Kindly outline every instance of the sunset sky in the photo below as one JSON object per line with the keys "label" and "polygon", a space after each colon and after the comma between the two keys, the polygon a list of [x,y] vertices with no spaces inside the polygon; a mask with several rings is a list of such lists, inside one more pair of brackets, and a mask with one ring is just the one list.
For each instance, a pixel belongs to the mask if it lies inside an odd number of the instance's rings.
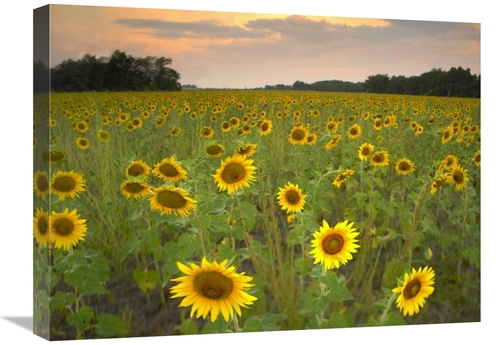
{"label": "sunset sky", "polygon": [[232,11],[227,12],[186,10],[169,10],[165,3],[161,9],[121,7],[107,7],[64,5],[52,5],[51,20],[51,67],[67,59],[77,60],[87,53],[98,57],[111,55],[116,48],[136,57],[161,56],[173,58],[171,67],[181,74],[181,84],[193,84],[203,88],[251,88],[279,84],[292,85],[297,79],[309,83],[322,80],[364,81],[370,75],[379,74],[413,76],[438,68],[448,71],[452,67],[470,68],[472,74],[480,74],[481,25],[477,22],[423,21],[392,19],[341,17],[332,17],[332,9],[325,11],[326,16],[306,15],[300,11],[277,14],[261,10],[257,13]]}

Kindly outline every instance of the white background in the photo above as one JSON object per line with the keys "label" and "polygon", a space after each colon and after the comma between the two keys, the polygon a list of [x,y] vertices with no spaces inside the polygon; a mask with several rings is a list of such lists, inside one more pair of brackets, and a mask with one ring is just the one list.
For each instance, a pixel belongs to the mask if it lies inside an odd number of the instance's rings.
{"label": "white background", "polygon": [[[499,274],[497,252],[499,226],[493,217],[498,211],[496,194],[499,183],[495,172],[499,149],[494,137],[498,138],[499,92],[497,85],[500,80],[497,51],[499,27],[495,2],[490,0],[470,1],[356,1],[330,2],[318,0],[277,2],[257,0],[243,2],[215,0],[153,1],[103,1],[66,1],[59,4],[139,7],[176,9],[322,15],[334,16],[471,22],[481,23],[482,141],[482,207],[481,318],[481,322],[439,325],[342,329],[315,331],[296,331],[205,336],[178,336],[79,341],[83,343],[113,344],[119,342],[125,344],[189,344],[210,342],[249,344],[296,340],[300,343],[317,341],[338,344],[347,343],[394,344],[478,343],[485,339],[497,324],[495,315],[499,306],[497,278]],[[0,279],[0,344],[39,344],[47,341],[32,334],[31,324],[32,308],[32,145],[32,30],[33,9],[48,4],[41,1],[13,1],[4,3],[1,20],[2,78],[0,99],[1,159],[0,198],[1,202]]]}

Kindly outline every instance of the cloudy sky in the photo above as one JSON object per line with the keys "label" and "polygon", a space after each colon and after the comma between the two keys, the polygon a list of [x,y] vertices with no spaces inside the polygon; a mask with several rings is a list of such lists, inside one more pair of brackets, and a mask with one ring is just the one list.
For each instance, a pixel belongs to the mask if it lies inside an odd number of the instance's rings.
{"label": "cloudy sky", "polygon": [[51,67],[67,59],[77,60],[87,53],[97,57],[110,56],[116,48],[136,57],[155,56],[172,57],[172,67],[181,74],[181,84],[194,84],[200,87],[252,88],[278,84],[290,85],[299,80],[309,83],[322,80],[364,81],[369,75],[378,74],[413,76],[438,68],[448,70],[452,67],[470,68],[472,74],[480,75],[481,26],[479,22],[441,20],[409,20],[405,18],[375,17],[333,16],[334,10],[325,10],[326,16],[319,16],[317,10],[312,16],[305,10],[278,12],[261,10],[257,12],[243,11],[206,11],[169,9],[164,3],[160,9],[148,8],[60,5],[51,5]]}

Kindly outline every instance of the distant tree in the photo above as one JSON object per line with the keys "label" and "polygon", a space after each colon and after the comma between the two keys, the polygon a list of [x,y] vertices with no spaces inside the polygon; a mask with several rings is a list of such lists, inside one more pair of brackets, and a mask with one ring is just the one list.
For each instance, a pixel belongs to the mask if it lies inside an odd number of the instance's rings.
{"label": "distant tree", "polygon": [[49,78],[49,69],[42,61],[38,61],[33,63],[33,93],[45,93],[50,91]]}
{"label": "distant tree", "polygon": [[376,75],[372,75],[368,77],[365,81],[365,91],[373,93],[388,93],[389,91],[389,84],[390,80],[387,74],[378,74]]}

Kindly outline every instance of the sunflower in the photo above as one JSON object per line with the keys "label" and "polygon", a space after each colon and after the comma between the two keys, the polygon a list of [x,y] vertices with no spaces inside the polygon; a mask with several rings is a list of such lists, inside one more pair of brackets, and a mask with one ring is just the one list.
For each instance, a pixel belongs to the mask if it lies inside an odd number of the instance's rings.
{"label": "sunflower", "polygon": [[306,145],[314,145],[317,141],[317,135],[316,133],[312,133],[307,136]]}
{"label": "sunflower", "polygon": [[358,156],[360,160],[365,160],[366,162],[372,153],[373,153],[374,149],[374,145],[367,143],[365,143],[361,145],[358,151]]}
{"label": "sunflower", "polygon": [[442,144],[444,144],[450,141],[453,135],[454,131],[452,126],[448,126],[443,132],[441,140]]}
{"label": "sunflower", "polygon": [[231,117],[229,121],[230,124],[232,128],[236,128],[238,127],[240,122],[239,118],[235,117]]}
{"label": "sunflower", "polygon": [[99,141],[104,143],[109,141],[111,137],[109,133],[109,132],[103,130],[99,130],[98,133],[98,137]]}
{"label": "sunflower", "polygon": [[329,132],[335,133],[338,129],[338,123],[334,121],[328,121],[326,128],[326,131]]}
{"label": "sunflower", "polygon": [[269,120],[263,120],[259,127],[260,129],[260,135],[265,136],[271,133],[273,126],[271,121]]}
{"label": "sunflower", "polygon": [[180,134],[182,130],[180,127],[174,127],[169,131],[171,132],[169,132],[171,136],[176,136]]}
{"label": "sunflower", "polygon": [[130,165],[126,168],[125,174],[128,178],[128,176],[137,177],[141,177],[145,178],[150,174],[151,170],[151,168],[145,163],[141,160],[135,160],[137,161],[132,161]]}
{"label": "sunflower", "polygon": [[151,209],[158,210],[163,214],[169,214],[174,213],[175,215],[179,215],[184,218],[190,214],[196,207],[197,201],[191,198],[185,190],[178,188],[172,188],[167,185],[162,187],[153,189],[152,192],[153,196],[149,199],[150,201]]}
{"label": "sunflower", "polygon": [[407,315],[411,316],[419,312],[421,307],[425,304],[425,299],[429,297],[433,293],[434,289],[433,285],[435,277],[435,273],[433,269],[427,266],[422,269],[421,266],[418,271],[413,268],[411,274],[405,273],[403,283],[391,291],[399,295],[396,300],[396,304],[405,317]]}
{"label": "sunflower", "polygon": [[44,171],[37,171],[34,176],[34,189],[36,196],[41,197],[43,200],[49,191],[49,185],[48,176],[46,172]]}
{"label": "sunflower", "polygon": [[125,181],[120,185],[120,189],[122,193],[127,199],[131,197],[132,196],[136,199],[147,195],[151,192],[149,192],[150,186],[147,185],[139,181]]}
{"label": "sunflower", "polygon": [[83,150],[89,149],[90,143],[87,138],[82,137],[78,137],[76,140],[76,143],[77,147]]}
{"label": "sunflower", "polygon": [[236,148],[234,154],[235,157],[249,158],[255,154],[257,145],[255,144],[244,144],[246,145],[241,145]]}
{"label": "sunflower", "polygon": [[480,167],[481,158],[481,154],[479,149],[475,154],[473,158],[472,159],[473,163],[478,167]]}
{"label": "sunflower", "polygon": [[48,213],[38,208],[36,210],[35,216],[33,220],[33,236],[38,244],[41,248],[46,247],[49,243],[50,236],[49,225],[49,218]]}
{"label": "sunflower", "polygon": [[221,157],[224,150],[225,150],[224,146],[223,146],[219,144],[215,144],[208,146],[205,151],[206,155],[206,156],[214,158],[217,157]]}
{"label": "sunflower", "polygon": [[85,191],[85,181],[82,174],[72,171],[59,171],[53,175],[50,185],[51,187],[51,193],[56,194],[61,201],[67,197],[76,198],[80,192]]}
{"label": "sunflower", "polygon": [[294,223],[296,219],[295,215],[288,215],[286,219],[288,224]]}
{"label": "sunflower", "polygon": [[279,188],[279,192],[277,196],[278,202],[282,209],[287,211],[287,214],[292,213],[299,213],[303,210],[305,203],[305,199],[307,195],[303,194],[301,189],[297,186],[289,182],[284,188]]}
{"label": "sunflower", "polygon": [[87,229],[86,224],[86,219],[80,219],[76,209],[70,212],[66,208],[64,212],[58,213],[52,211],[50,219],[50,235],[55,248],[69,249],[71,246],[75,246],[81,239],[83,242]]}
{"label": "sunflower", "polygon": [[361,134],[361,127],[357,124],[353,124],[348,131],[348,134],[349,138],[354,139],[360,136]]}
{"label": "sunflower", "polygon": [[323,226],[313,234],[312,246],[313,250],[309,253],[314,255],[315,259],[314,264],[320,263],[327,269],[339,268],[341,263],[345,265],[347,261],[352,259],[352,253],[355,253],[359,245],[354,242],[359,242],[355,238],[359,233],[353,231],[357,229],[351,227],[355,224],[353,223],[348,224],[347,220],[337,223],[332,229],[329,225],[326,220],[323,220]]}
{"label": "sunflower", "polygon": [[376,118],[374,121],[373,128],[376,130],[380,131],[382,129],[383,123],[381,119],[380,118]]}
{"label": "sunflower", "polygon": [[347,178],[353,175],[354,175],[354,170],[350,169],[348,169],[343,172],[338,174],[335,178],[332,184],[339,188],[344,183]]}
{"label": "sunflower", "polygon": [[224,121],[223,123],[222,121],[221,128],[223,132],[228,132],[230,131],[232,127],[230,123],[226,121]]}
{"label": "sunflower", "polygon": [[380,151],[378,151],[373,154],[370,161],[373,166],[380,167],[385,166],[389,164],[389,157],[388,159],[389,154],[384,150]]}
{"label": "sunflower", "polygon": [[289,141],[294,145],[301,145],[306,143],[307,141],[308,131],[300,124],[292,128],[292,129],[289,135]]}
{"label": "sunflower", "polygon": [[210,312],[210,319],[213,323],[221,313],[226,322],[234,316],[234,310],[241,317],[241,306],[246,308],[258,299],[244,291],[254,285],[249,283],[253,278],[242,273],[237,273],[234,266],[226,267],[228,260],[218,263],[214,260],[211,264],[204,256],[200,266],[190,262],[190,268],[177,261],[178,268],[186,276],[175,278],[170,280],[179,284],[171,288],[172,298],[180,298],[184,297],[179,306],[184,307],[192,305],[190,317],[193,317],[195,313],[197,318],[201,317],[206,318]]}
{"label": "sunflower", "polygon": [[340,134],[336,134],[332,136],[325,145],[325,148],[329,150],[331,150],[337,146],[342,137]]}
{"label": "sunflower", "polygon": [[187,177],[187,172],[172,156],[171,158],[165,158],[160,162],[156,164],[153,170],[153,174],[164,181],[176,182],[181,180],[185,180]]}
{"label": "sunflower", "polygon": [[455,186],[456,190],[460,190],[464,188],[467,183],[469,179],[467,176],[467,170],[464,169],[458,164],[452,168],[450,173],[449,174],[449,181],[453,183]]}
{"label": "sunflower", "polygon": [[86,121],[82,120],[83,121],[79,121],[74,124],[74,129],[82,133],[84,133],[88,131],[88,123]]}
{"label": "sunflower", "polygon": [[214,130],[210,127],[212,126],[205,126],[201,128],[199,133],[201,137],[208,138],[209,138],[213,137],[214,133]]}
{"label": "sunflower", "polygon": [[226,158],[226,160],[222,162],[221,166],[212,177],[218,184],[220,191],[226,191],[231,194],[245,187],[249,187],[249,183],[255,179],[254,173],[258,169],[254,166],[252,166],[253,160],[247,160],[243,157],[234,155],[236,156]]}
{"label": "sunflower", "polygon": [[434,178],[433,183],[432,181],[430,193],[433,194],[435,194],[436,193],[438,188],[445,184],[445,183],[449,181],[449,176],[445,174],[446,175],[440,175]]}
{"label": "sunflower", "polygon": [[402,175],[406,175],[414,171],[415,167],[414,163],[410,160],[405,158],[401,158],[396,162],[395,167],[396,173]]}

